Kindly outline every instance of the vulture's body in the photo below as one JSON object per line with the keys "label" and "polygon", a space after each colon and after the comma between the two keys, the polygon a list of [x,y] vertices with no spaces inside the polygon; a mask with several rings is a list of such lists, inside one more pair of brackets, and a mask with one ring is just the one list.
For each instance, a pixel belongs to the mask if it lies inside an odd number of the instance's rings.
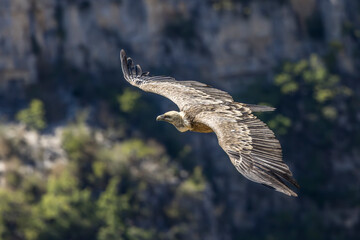
{"label": "vulture's body", "polygon": [[261,121],[254,116],[251,112],[257,112],[274,111],[271,107],[239,103],[235,102],[228,93],[199,82],[193,81],[177,81],[171,77],[157,76],[149,76],[149,73],[143,73],[139,65],[134,65],[132,60],[126,56],[125,51],[122,50],[120,54],[121,64],[125,79],[131,84],[145,91],[155,93],[163,96],[173,101],[179,108],[181,112],[171,111],[157,117],[157,120],[166,121],[174,125],[180,132],[191,131],[205,133],[213,132],[217,135],[219,144],[228,155],[236,169],[247,178],[251,180],[273,188],[278,191],[291,196],[298,196],[285,184],[285,180],[297,187],[299,187],[287,165],[282,160],[282,154],[281,147],[273,132]]}

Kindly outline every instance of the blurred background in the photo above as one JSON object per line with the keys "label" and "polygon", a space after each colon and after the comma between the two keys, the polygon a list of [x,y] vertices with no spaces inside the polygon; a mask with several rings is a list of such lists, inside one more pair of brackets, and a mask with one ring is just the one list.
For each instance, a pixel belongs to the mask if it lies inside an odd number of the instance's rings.
{"label": "blurred background", "polygon": [[[288,239],[360,239],[360,2],[354,0],[123,0],[0,0],[0,239],[122,239],[126,240],[225,239],[267,240]],[[298,198],[292,198],[247,180],[238,173],[218,144],[215,134],[179,133],[172,125],[155,122],[156,116],[177,107],[165,98],[143,92],[131,86],[123,79],[118,58],[121,47],[146,71],[154,75],[168,75],[184,80],[191,79],[200,81],[230,92],[236,101],[257,104],[267,104],[277,108],[276,112],[257,114],[275,133],[282,144],[285,162],[289,165],[301,187]]]}

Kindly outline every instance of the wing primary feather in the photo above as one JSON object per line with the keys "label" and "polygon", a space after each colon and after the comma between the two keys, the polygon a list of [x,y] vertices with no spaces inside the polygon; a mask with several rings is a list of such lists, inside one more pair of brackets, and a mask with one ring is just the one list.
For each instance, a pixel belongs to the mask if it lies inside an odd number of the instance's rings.
{"label": "wing primary feather", "polygon": [[151,73],[149,72],[145,72],[141,75],[143,76],[147,76]]}
{"label": "wing primary feather", "polygon": [[275,190],[277,190],[275,188],[266,184],[262,183],[260,184],[270,189]]}
{"label": "wing primary feather", "polygon": [[140,66],[141,65],[136,65],[136,75],[139,76],[139,75],[142,76],[142,70]]}
{"label": "wing primary feather", "polygon": [[283,178],[289,182],[297,188],[300,189],[300,186],[294,178],[288,174],[281,173],[281,172],[276,171],[273,173],[281,177],[282,178]]}
{"label": "wing primary feather", "polygon": [[267,186],[275,188],[275,190],[283,193],[287,195],[297,197],[297,194],[291,190],[277,174],[273,172],[261,170],[257,170],[257,174],[259,174],[259,177],[263,179],[265,182],[261,183],[266,185],[268,185]]}
{"label": "wing primary feather", "polygon": [[[134,64],[133,60],[129,57],[127,57],[125,51],[121,49],[120,54],[121,66],[123,73],[125,79],[131,84],[137,86],[141,85],[148,77],[146,77],[149,73],[148,72],[144,73],[143,73],[141,68],[140,65],[134,65]],[[145,78],[141,78],[144,77],[145,76]]]}
{"label": "wing primary feather", "polygon": [[120,54],[121,66],[125,79],[128,80],[128,79],[130,75],[129,71],[127,58],[126,54],[124,50],[121,50]]}

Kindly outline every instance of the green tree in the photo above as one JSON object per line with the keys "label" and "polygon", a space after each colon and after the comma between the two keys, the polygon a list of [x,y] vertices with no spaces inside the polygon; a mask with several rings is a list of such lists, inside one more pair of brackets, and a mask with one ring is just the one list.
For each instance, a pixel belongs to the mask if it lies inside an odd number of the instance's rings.
{"label": "green tree", "polygon": [[122,94],[117,97],[118,102],[120,107],[120,110],[126,113],[130,113],[130,112],[134,111],[138,103],[138,101],[140,97],[141,96],[139,92],[126,88]]}
{"label": "green tree", "polygon": [[48,180],[46,192],[43,196],[38,206],[36,206],[37,216],[41,218],[44,223],[39,230],[39,239],[92,239],[97,230],[97,222],[94,213],[94,209],[95,207],[91,198],[91,193],[90,189],[80,189],[78,180],[69,167],[67,167],[56,174],[51,175]]}
{"label": "green tree", "polygon": [[309,58],[300,60],[296,62],[286,62],[279,68],[279,72],[274,76],[274,82],[261,88],[258,83],[250,86],[247,93],[251,99],[268,104],[275,107],[278,110],[272,113],[261,114],[261,116],[277,134],[284,135],[288,134],[290,129],[295,129],[299,130],[306,129],[311,129],[314,131],[303,131],[303,133],[317,134],[316,138],[324,143],[331,139],[331,130],[336,126],[339,114],[345,109],[340,106],[352,97],[353,93],[351,89],[344,84],[339,76],[331,72],[322,59],[322,58],[313,53]]}
{"label": "green tree", "polygon": [[94,140],[94,131],[85,124],[84,119],[80,119],[74,124],[70,124],[64,131],[62,137],[62,145],[67,154],[70,161],[70,164],[75,174],[79,180],[79,184],[81,188],[86,187],[94,187],[94,182],[96,178],[93,173],[93,165],[96,160],[96,155],[97,151],[101,149],[99,144]]}
{"label": "green tree", "polygon": [[103,240],[120,239],[118,240],[124,239],[125,231],[125,225],[124,221],[126,218],[127,211],[129,211],[130,206],[128,197],[125,195],[119,196],[117,188],[118,188],[119,180],[118,178],[114,177],[110,182],[106,190],[101,195],[97,203],[98,207],[98,216],[103,222],[103,226],[99,229],[98,236],[98,240]]}
{"label": "green tree", "polygon": [[22,239],[33,240],[38,239],[39,235],[39,227],[43,225],[41,218],[37,214],[34,205],[30,204],[27,200],[26,192],[19,189],[15,190],[11,190],[4,188],[0,190],[0,239]]}
{"label": "green tree", "polygon": [[[313,126],[314,130],[321,129],[323,133],[327,133],[326,128],[331,128],[331,125],[334,125],[339,114],[339,106],[342,99],[352,96],[352,90],[341,83],[340,77],[330,72],[319,56],[312,54],[309,59],[304,59],[294,63],[288,62],[284,64],[280,73],[275,76],[274,82],[280,91],[278,102],[278,107],[284,111],[284,115],[278,115],[269,122],[270,127],[274,127],[281,134],[285,134],[290,127],[294,124],[300,126],[309,125],[309,127]],[[328,136],[322,135],[319,139],[328,139]]]}
{"label": "green tree", "polygon": [[45,111],[43,102],[42,101],[37,99],[33,99],[30,104],[29,107],[18,112],[17,116],[16,114],[16,119],[20,122],[24,124],[28,127],[32,129],[40,131],[46,127],[45,115]]}

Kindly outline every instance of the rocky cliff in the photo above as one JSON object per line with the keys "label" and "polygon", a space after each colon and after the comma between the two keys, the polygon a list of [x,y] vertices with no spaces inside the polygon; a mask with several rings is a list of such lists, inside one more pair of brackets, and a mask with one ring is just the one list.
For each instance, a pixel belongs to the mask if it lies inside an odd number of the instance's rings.
{"label": "rocky cliff", "polygon": [[[11,79],[22,79],[26,83],[35,82],[38,76],[37,66],[41,63],[53,68],[58,61],[65,61],[73,67],[96,74],[101,68],[118,69],[117,53],[120,48],[126,48],[135,59],[140,59],[145,68],[154,68],[164,72],[168,70],[180,78],[190,78],[201,77],[208,81],[215,81],[221,85],[226,81],[235,81],[240,77],[267,74],[281,61],[288,59],[298,59],[315,52],[320,53],[327,52],[329,44],[339,44],[343,47],[339,54],[339,68],[349,74],[356,74],[357,63],[352,54],[357,41],[344,31],[356,28],[358,2],[354,1],[322,0],[318,1],[312,0],[271,1],[267,2],[230,0],[223,1],[209,0],[204,1],[126,0],[117,1],[113,0],[92,1],[82,0],[71,1],[49,0],[26,1],[20,0],[2,0],[1,4],[0,47],[1,52],[0,67],[2,75],[2,82]],[[182,71],[187,68],[191,71]]]}
{"label": "rocky cliff", "polygon": [[[143,69],[155,74],[170,75],[180,79],[194,79],[214,85],[230,92],[240,101],[250,90],[249,86],[260,87],[272,82],[283,62],[291,62],[309,58],[312,53],[322,56],[331,73],[337,74],[356,96],[360,93],[358,84],[360,61],[360,2],[352,0],[274,0],[270,1],[226,0],[43,0],[0,0],[0,115],[0,120],[13,121],[16,112],[32,98],[41,98],[45,104],[49,124],[48,131],[74,117],[76,112],[87,106],[90,110],[89,124],[104,128],[118,126],[112,118],[118,109],[114,110],[112,97],[129,85],[122,78],[118,59],[119,49],[124,48]],[[344,122],[330,126],[332,131],[338,133],[330,136],[332,144],[325,147],[315,140],[309,143],[305,135],[307,125],[294,121],[292,135],[280,137],[285,146],[285,161],[289,164],[306,188],[298,199],[290,199],[245,180],[237,173],[218,146],[215,136],[187,134],[174,139],[175,132],[169,128],[158,128],[171,133],[166,134],[156,133],[139,115],[143,114],[154,119],[155,114],[173,107],[171,103],[145,95],[141,111],[133,115],[124,113],[121,124],[128,122],[124,131],[145,138],[155,137],[172,152],[178,151],[184,145],[191,143],[193,153],[191,166],[198,164],[203,167],[207,180],[206,200],[196,219],[208,219],[212,234],[205,234],[210,228],[200,224],[190,236],[193,240],[199,234],[207,239],[231,239],[242,236],[276,239],[282,237],[282,227],[294,239],[298,236],[314,239],[333,236],[346,239],[352,238],[359,234],[359,195],[355,190],[359,182],[358,136],[348,142],[349,151],[345,146],[339,146],[337,139],[349,139],[346,133],[357,130],[356,124],[348,125],[359,120],[358,108],[353,107],[352,114],[339,120]],[[348,106],[359,106],[357,101],[344,99],[336,103],[340,112]],[[42,145],[42,149],[53,148],[58,150],[62,147],[55,141],[54,145]],[[351,190],[339,193],[335,189],[340,187],[340,182]],[[265,95],[272,98],[272,93],[265,90]],[[263,99],[248,98],[257,103]],[[184,169],[190,164],[184,159]],[[317,171],[325,171],[325,177]],[[325,193],[317,191],[324,188]],[[171,144],[172,140],[179,143]],[[160,107],[154,107],[158,102]]]}

